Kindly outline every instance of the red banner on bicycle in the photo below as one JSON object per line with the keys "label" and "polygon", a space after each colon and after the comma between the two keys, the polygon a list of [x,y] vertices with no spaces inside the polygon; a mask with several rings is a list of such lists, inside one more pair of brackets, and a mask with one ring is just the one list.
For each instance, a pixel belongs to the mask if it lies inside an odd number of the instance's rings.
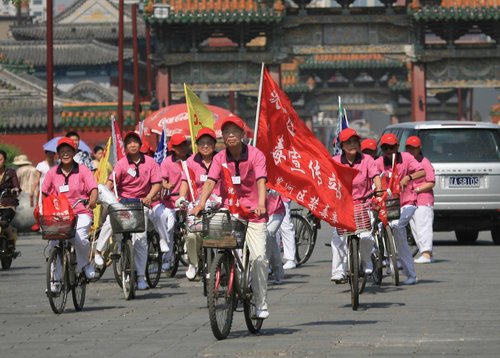
{"label": "red banner on bicycle", "polygon": [[267,70],[264,70],[260,111],[259,115],[257,147],[265,154],[269,186],[289,198],[308,208],[319,218],[326,221],[334,226],[355,232],[354,210],[352,196],[352,181],[358,171],[334,162],[327,150],[323,145],[305,125],[294,110],[289,99],[273,80]]}

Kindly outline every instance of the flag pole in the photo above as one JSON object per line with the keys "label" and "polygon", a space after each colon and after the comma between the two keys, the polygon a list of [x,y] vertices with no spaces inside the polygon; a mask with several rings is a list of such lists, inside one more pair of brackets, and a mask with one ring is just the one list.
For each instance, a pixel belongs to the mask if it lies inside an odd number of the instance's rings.
{"label": "flag pole", "polygon": [[181,165],[184,172],[186,176],[189,189],[191,195],[192,201],[193,203],[196,199],[194,193],[188,168],[186,162],[187,161],[181,161]]}
{"label": "flag pole", "polygon": [[256,146],[258,127],[260,111],[261,99],[262,95],[263,79],[265,65],[262,61],[260,80],[259,86],[258,99],[257,106],[255,123],[254,136],[252,144],[254,146]]}

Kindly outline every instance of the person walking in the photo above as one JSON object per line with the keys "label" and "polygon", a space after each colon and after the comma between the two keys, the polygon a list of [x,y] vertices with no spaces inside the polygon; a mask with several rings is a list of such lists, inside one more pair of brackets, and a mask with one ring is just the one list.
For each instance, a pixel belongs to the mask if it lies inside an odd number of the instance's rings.
{"label": "person walking", "polygon": [[37,174],[37,169],[33,166],[31,161],[29,161],[27,155],[22,154],[15,157],[12,164],[17,166],[16,174],[18,178],[21,191],[29,195],[30,202],[30,206],[33,207],[34,205],[34,191],[36,182]]}
{"label": "person walking", "polygon": [[421,256],[417,258],[413,261],[418,264],[426,264],[434,262],[433,253],[433,225],[434,213],[433,209],[434,201],[433,187],[435,186],[435,170],[431,163],[423,154],[421,141],[418,136],[409,136],[406,142],[406,151],[413,155],[416,160],[422,164],[425,172],[425,177],[414,180],[413,185],[414,190],[417,195],[417,207],[413,216],[410,221],[410,226]]}

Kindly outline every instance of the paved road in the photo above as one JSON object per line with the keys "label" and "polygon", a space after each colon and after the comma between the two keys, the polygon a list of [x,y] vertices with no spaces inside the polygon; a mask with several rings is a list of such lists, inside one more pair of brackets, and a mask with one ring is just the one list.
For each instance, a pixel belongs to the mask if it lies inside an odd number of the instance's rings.
{"label": "paved road", "polygon": [[45,277],[44,243],[36,236],[21,236],[18,245],[24,255],[13,263],[11,271],[0,271],[0,357],[235,357],[257,357],[284,356],[289,357],[368,356],[497,356],[500,349],[500,310],[499,306],[500,284],[500,247],[493,246],[488,233],[481,233],[480,240],[474,247],[458,246],[451,234],[437,233],[436,264],[418,266],[419,285],[406,287],[392,287],[386,277],[383,287],[369,287],[360,299],[361,305],[357,313],[351,310],[347,285],[332,285],[329,280],[329,248],[324,246],[328,233],[324,228],[312,258],[306,266],[288,272],[285,285],[270,287],[269,296],[271,317],[265,321],[261,335],[251,335],[247,332],[242,313],[236,313],[231,334],[226,341],[215,341],[210,329],[206,305],[200,282],[188,282],[185,278],[171,279],[162,278],[160,288],[139,293],[136,300],[125,301],[108,271],[100,282],[89,286],[84,312],[74,312],[70,301],[66,312],[61,315],[53,314],[44,295]]}

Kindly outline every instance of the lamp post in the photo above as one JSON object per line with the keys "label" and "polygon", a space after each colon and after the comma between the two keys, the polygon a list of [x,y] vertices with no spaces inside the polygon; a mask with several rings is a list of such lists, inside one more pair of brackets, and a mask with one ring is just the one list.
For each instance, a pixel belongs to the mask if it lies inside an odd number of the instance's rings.
{"label": "lamp post", "polygon": [[47,4],[46,9],[47,13],[46,26],[47,45],[46,52],[46,71],[47,79],[46,77],[47,89],[46,87],[47,95],[47,140],[51,140],[54,136],[54,132],[53,89],[53,0],[47,0]]}
{"label": "lamp post", "polygon": [[123,134],[123,127],[124,123],[123,112],[123,96],[124,74],[124,61],[123,57],[124,49],[124,18],[123,20],[124,12],[124,0],[119,0],[119,15],[118,48],[118,104],[117,102],[118,125],[121,133]]}
{"label": "lamp post", "polygon": [[139,70],[138,47],[137,24],[137,11],[138,7],[137,3],[132,3],[132,30],[133,52],[133,63],[134,85],[134,104],[135,124],[138,124],[140,121],[140,105],[139,82]]}

